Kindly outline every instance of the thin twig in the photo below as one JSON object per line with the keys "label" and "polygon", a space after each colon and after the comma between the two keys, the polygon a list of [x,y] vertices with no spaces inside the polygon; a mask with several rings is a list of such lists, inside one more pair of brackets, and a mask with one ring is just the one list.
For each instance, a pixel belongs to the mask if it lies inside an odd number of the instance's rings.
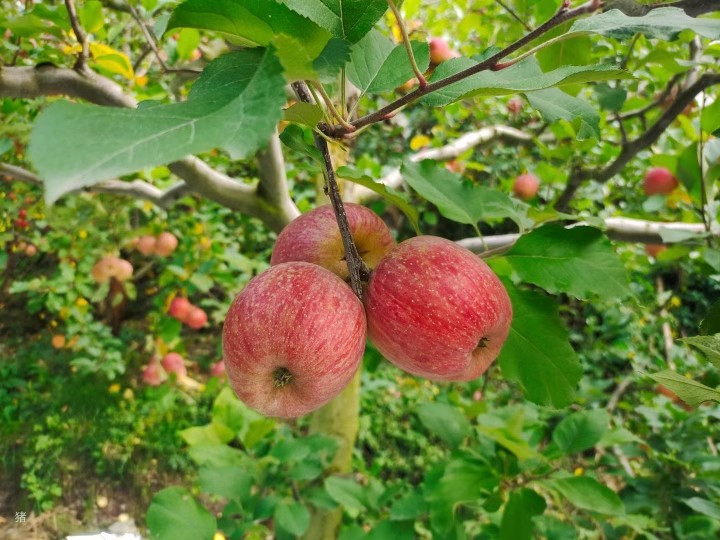
{"label": "thin twig", "polygon": [[[326,105],[328,109],[335,118],[345,127],[351,132],[357,130],[354,126],[348,123],[337,110],[332,102],[332,100],[325,90],[321,83],[314,83],[313,85]],[[310,91],[312,92],[312,88],[313,87],[309,86]]]}
{"label": "thin twig", "polygon": [[82,71],[85,67],[89,52],[87,36],[80,23],[74,3],[74,0],[65,0],[65,4],[73,31],[78,42],[81,45],[82,49],[76,61],[74,68],[79,71]]}
{"label": "thin twig", "polygon": [[[707,202],[707,192],[705,171],[704,162],[704,136],[703,129],[700,127],[699,134],[699,139],[698,150],[699,156],[700,176],[701,198],[701,215],[703,223],[707,232],[710,233],[710,222],[708,218],[706,210]],[[700,111],[700,119],[703,116],[705,103],[705,91],[702,92]],[[709,247],[711,244],[711,240],[709,236],[707,240]]]}
{"label": "thin twig", "polygon": [[[362,281],[368,279],[370,272],[364,261],[360,257],[353,239],[335,176],[327,140],[314,132],[315,144],[322,154],[325,167],[324,173],[325,179],[325,193],[330,199],[340,230],[350,277],[351,287],[359,299],[363,297]],[[300,101],[310,102],[311,98],[306,85],[300,82],[294,82],[292,86]]]}
{"label": "thin twig", "polygon": [[396,19],[402,35],[402,39],[408,56],[409,61],[421,88],[427,87],[427,82],[423,74],[417,65],[406,28],[400,12],[396,6],[394,0],[386,0]]}
{"label": "thin twig", "polygon": [[633,37],[633,38],[629,46],[626,54],[621,62],[620,67],[622,69],[626,69],[628,63],[633,50],[636,43],[640,35],[638,32]]}
{"label": "thin twig", "polygon": [[514,10],[507,5],[501,0],[496,0],[497,3],[502,7],[515,19],[521,24],[522,24],[527,31],[532,31],[532,27],[531,27],[524,21],[520,18]]}

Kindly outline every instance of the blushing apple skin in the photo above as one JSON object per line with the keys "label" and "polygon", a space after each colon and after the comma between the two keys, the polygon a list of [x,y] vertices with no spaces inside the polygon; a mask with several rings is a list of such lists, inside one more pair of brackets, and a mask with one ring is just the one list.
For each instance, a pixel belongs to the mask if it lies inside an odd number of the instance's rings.
{"label": "blushing apple skin", "polygon": [[156,360],[152,360],[145,368],[142,375],[142,381],[151,386],[159,386],[163,381],[165,377],[161,366]]}
{"label": "blushing apple skin", "polygon": [[167,232],[162,232],[157,238],[155,243],[154,250],[155,254],[162,257],[166,257],[174,252],[178,245],[178,240],[176,236],[171,233]]}
{"label": "blushing apple skin", "polygon": [[189,327],[196,330],[202,328],[206,325],[207,321],[207,315],[203,309],[195,306],[192,306],[186,318],[182,321]]}
{"label": "blushing apple skin", "polygon": [[458,53],[452,50],[446,40],[441,38],[434,38],[429,41],[430,59],[430,64],[437,65],[443,62],[459,56]]}
{"label": "blushing apple skin", "polygon": [[168,312],[170,316],[182,322],[186,319],[192,310],[193,306],[187,298],[178,296],[171,301]]}
{"label": "blushing apple skin", "polygon": [[[302,215],[295,219],[282,230],[276,242],[271,258],[271,265],[294,261],[303,261],[315,264],[331,271],[343,279],[348,281],[349,275],[342,239],[338,225],[331,205],[324,205]],[[352,235],[360,255],[370,269],[374,269],[385,254],[391,250],[395,242],[389,229],[379,216],[366,207],[351,203],[344,203],[345,210]]]}
{"label": "blushing apple skin", "polygon": [[644,178],[644,189],[646,194],[650,196],[661,194],[669,194],[678,187],[678,181],[668,169],[661,167],[656,167],[648,170]]}
{"label": "blushing apple skin", "polygon": [[183,377],[187,376],[187,369],[185,365],[183,357],[180,354],[173,352],[166,354],[162,361],[162,365],[164,370],[168,373],[175,373],[179,377]]}
{"label": "blushing apple skin", "polygon": [[[273,266],[249,282],[232,304],[226,317],[223,332],[223,356],[229,381],[238,397],[250,407],[268,416],[287,418],[298,417],[316,410],[339,394],[355,374],[363,354],[366,336],[366,324],[363,306],[347,284],[326,269],[304,262],[290,262]],[[290,376],[290,381],[283,385],[277,383],[277,374],[283,367]]]}
{"label": "blushing apple skin", "polygon": [[504,286],[484,261],[469,251],[446,239],[429,236],[419,236],[403,242],[384,258],[370,278],[365,298],[369,337],[372,342],[387,359],[403,370],[432,380],[451,381],[464,381],[479,377],[497,357],[508,334],[512,317],[512,306]]}
{"label": "blushing apple skin", "polygon": [[539,179],[533,174],[529,173],[525,173],[518,176],[515,180],[513,186],[513,193],[523,200],[528,200],[534,197],[538,191],[540,183]]}
{"label": "blushing apple skin", "polygon": [[666,250],[667,250],[667,246],[662,244],[645,244],[645,250],[647,254],[655,258],[661,253]]}
{"label": "blushing apple skin", "polygon": [[136,249],[142,254],[146,256],[153,254],[155,250],[156,242],[156,238],[152,236],[146,235],[140,237],[137,241],[136,245]]}

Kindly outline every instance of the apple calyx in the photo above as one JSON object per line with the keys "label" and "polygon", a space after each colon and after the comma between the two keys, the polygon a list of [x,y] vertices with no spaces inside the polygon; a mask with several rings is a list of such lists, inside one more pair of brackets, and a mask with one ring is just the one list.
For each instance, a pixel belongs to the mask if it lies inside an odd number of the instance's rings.
{"label": "apple calyx", "polygon": [[291,372],[285,367],[280,367],[273,371],[273,377],[274,387],[279,389],[284,387],[290,384],[293,380],[293,376]]}

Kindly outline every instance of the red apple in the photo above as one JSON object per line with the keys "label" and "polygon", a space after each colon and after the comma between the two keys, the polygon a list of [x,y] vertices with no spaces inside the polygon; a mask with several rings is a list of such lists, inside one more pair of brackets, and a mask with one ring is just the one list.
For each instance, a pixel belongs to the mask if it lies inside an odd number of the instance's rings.
{"label": "red apple", "polygon": [[161,384],[166,376],[160,364],[156,360],[152,360],[145,368],[142,375],[142,381],[151,386],[157,386]]}
{"label": "red apple", "polygon": [[459,54],[450,48],[450,47],[446,40],[441,38],[434,38],[429,41],[430,59],[430,63],[433,65],[437,65],[443,62],[459,56]]}
{"label": "red apple", "polygon": [[517,97],[513,97],[508,101],[507,106],[508,111],[513,115],[518,115],[521,111],[523,107],[523,102],[521,98]]}
{"label": "red apple", "polygon": [[[319,265],[333,272],[344,279],[349,279],[349,274],[342,239],[331,205],[324,205],[302,215],[295,219],[282,230],[274,247],[271,259],[271,265],[292,261],[304,261]],[[359,253],[370,269],[374,268],[395,243],[391,233],[386,224],[371,210],[361,205],[346,203],[344,205],[351,232]]]}
{"label": "red apple", "polygon": [[139,237],[136,245],[136,249],[142,254],[147,256],[153,254],[155,250],[156,242],[156,238],[152,236],[147,235]]}
{"label": "red apple", "polygon": [[23,208],[18,211],[18,217],[23,219],[27,218],[27,210],[24,208]]}
{"label": "red apple", "polygon": [[162,361],[162,365],[164,369],[167,373],[175,373],[178,378],[187,377],[187,369],[185,365],[183,357],[180,354],[173,352],[166,354]]}
{"label": "red apple", "polygon": [[537,193],[539,188],[540,182],[538,178],[533,174],[529,173],[519,175],[515,180],[512,189],[515,195],[524,200],[532,199]]}
{"label": "red apple", "polygon": [[223,328],[223,354],[229,381],[241,401],[265,415],[286,418],[298,417],[319,408],[340,393],[356,372],[363,354],[366,335],[366,323],[362,304],[345,282],[327,270],[305,262],[289,262],[272,267],[249,282],[230,307]]}
{"label": "red apple", "polygon": [[668,169],[661,167],[656,167],[648,170],[644,178],[644,190],[647,195],[669,194],[678,187],[678,181]]}
{"label": "red apple", "polygon": [[190,313],[194,306],[191,304],[187,298],[176,296],[178,297],[173,298],[168,311],[171,316],[181,321],[185,321]]}
{"label": "red apple", "polygon": [[484,261],[469,251],[446,239],[430,236],[419,236],[401,243],[384,258],[371,276],[365,298],[369,336],[372,342],[387,359],[405,371],[433,380],[462,381],[479,377],[497,357],[508,334],[512,317],[512,307],[504,286]]}
{"label": "red apple", "polygon": [[173,253],[177,247],[178,241],[176,237],[172,233],[166,232],[162,232],[157,238],[155,243],[154,250],[155,254],[162,257],[166,257]]}
{"label": "red apple", "polygon": [[211,365],[210,374],[213,376],[221,377],[225,377],[226,373],[225,364],[223,360],[221,360]]}
{"label": "red apple", "polygon": [[667,250],[667,246],[660,244],[645,244],[645,250],[647,254],[655,258],[663,251]]}
{"label": "red apple", "polygon": [[203,309],[195,306],[192,306],[187,316],[183,321],[187,326],[193,329],[200,329],[206,325],[207,321],[207,315]]}

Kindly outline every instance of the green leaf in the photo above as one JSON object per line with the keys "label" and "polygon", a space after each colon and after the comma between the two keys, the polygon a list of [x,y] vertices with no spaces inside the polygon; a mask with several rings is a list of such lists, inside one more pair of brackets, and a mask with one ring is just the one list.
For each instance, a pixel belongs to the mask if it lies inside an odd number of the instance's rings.
{"label": "green leaf", "polygon": [[608,515],[623,515],[625,511],[624,504],[615,492],[591,477],[581,476],[550,480],[542,483],[556,490],[572,504],[578,508],[596,513]]}
{"label": "green leaf", "polygon": [[[609,65],[573,66],[563,66],[546,73],[539,72],[537,61],[532,57],[499,71],[485,70],[426,96],[420,101],[431,106],[442,106],[458,100],[478,95],[482,96],[503,95],[541,90],[548,88],[595,81],[614,80],[620,78],[629,78],[628,74],[622,70]],[[456,58],[442,63],[436,69],[431,79],[433,83],[477,64],[475,60],[467,58]]]}
{"label": "green leaf", "polygon": [[503,513],[500,530],[500,540],[531,540],[533,537],[533,526],[532,517],[543,514],[546,506],[545,499],[530,489],[522,488],[512,492]]}
{"label": "green leaf", "polygon": [[507,195],[497,190],[463,181],[461,177],[438,165],[435,161],[429,160],[414,162],[407,159],[402,166],[402,174],[409,185],[423,197],[437,206],[443,216],[454,221],[475,226],[480,221],[508,218],[512,219],[521,229],[530,224],[526,217],[528,206],[512,199]]}
{"label": "green leaf", "polygon": [[625,268],[613,250],[609,241],[599,229],[586,226],[567,228],[557,224],[547,224],[526,235],[522,235],[506,256],[507,259],[523,281],[537,285],[552,293],[567,293],[583,301],[594,295],[607,299],[621,299],[631,294],[628,284]]}
{"label": "green leaf", "polygon": [[306,125],[307,126],[313,128],[319,123],[323,116],[323,111],[320,105],[300,102],[297,102],[284,111],[284,119],[290,122],[294,122]]}
{"label": "green leaf", "polygon": [[231,429],[221,423],[213,421],[213,422],[204,426],[194,426],[180,431],[180,436],[191,446],[201,444],[223,444],[229,442],[234,438],[235,434]]}
{"label": "green leaf", "polygon": [[395,501],[390,508],[390,518],[394,520],[405,520],[417,518],[427,512],[428,505],[423,496],[417,493],[410,493],[404,497]]}
{"label": "green leaf", "polygon": [[362,486],[352,479],[332,476],[325,479],[324,484],[325,489],[332,499],[338,503],[348,512],[351,517],[357,516],[357,514],[365,509],[364,495]]}
{"label": "green leaf", "polygon": [[375,524],[369,533],[360,537],[366,540],[386,540],[390,539],[397,540],[413,540],[415,536],[413,521],[405,521],[401,522],[384,520]]}
{"label": "green leaf", "polygon": [[582,369],[576,354],[568,341],[568,333],[559,317],[557,305],[554,300],[537,292],[520,290],[506,282],[506,287],[512,302],[514,315],[509,335],[499,357],[499,362],[504,376],[520,383],[526,391],[528,399],[538,404],[560,408],[568,405],[574,400],[574,389],[582,374]]}
{"label": "green leaf", "polygon": [[417,234],[420,234],[419,223],[419,217],[417,207],[411,204],[406,195],[401,192],[375,181],[368,176],[364,175],[353,169],[345,166],[340,166],[336,172],[338,177],[360,185],[369,189],[378,194],[384,199],[400,209],[408,219],[411,225]]}
{"label": "green leaf", "polygon": [[275,508],[274,515],[275,525],[296,536],[300,536],[305,533],[309,525],[310,516],[306,507],[298,502],[292,501],[279,501]]}
{"label": "green leaf", "polygon": [[250,496],[251,489],[253,482],[253,478],[250,473],[237,466],[229,467],[220,467],[206,466],[200,468],[198,474],[198,481],[200,486],[204,492],[240,502]]}
{"label": "green leaf", "polygon": [[282,114],[281,107],[285,102],[284,81],[279,63],[271,52],[261,49],[231,52],[210,63],[193,87],[186,102],[164,105],[145,106],[134,110],[57,101],[38,116],[31,136],[29,155],[45,185],[47,202],[52,203],[63,194],[117,176],[131,173],[143,168],[171,162],[191,154],[219,147],[227,150],[234,159],[250,155],[266,144]]}
{"label": "green leaf", "polygon": [[313,159],[318,164],[323,164],[323,158],[318,149],[314,146],[312,142],[309,142],[305,131],[298,125],[288,125],[283,131],[280,136],[281,141],[288,147]]}
{"label": "green leaf", "polygon": [[440,403],[423,403],[417,407],[417,413],[422,423],[425,427],[452,447],[458,447],[469,434],[470,430],[470,424],[463,414],[456,408],[446,404]]}
{"label": "green leaf", "polygon": [[180,58],[186,60],[190,59],[193,53],[200,43],[200,34],[195,28],[184,28],[180,31],[177,43],[177,51]]}
{"label": "green leaf", "polygon": [[672,370],[665,370],[660,372],[647,375],[657,382],[668,388],[677,395],[683,401],[692,407],[696,407],[706,401],[714,401],[720,403],[720,392],[703,384],[683,376]]}
{"label": "green leaf", "polygon": [[695,511],[715,519],[720,519],[720,506],[712,501],[698,497],[692,497],[681,501]]}
{"label": "green leaf", "polygon": [[580,127],[576,130],[578,139],[596,138],[600,137],[599,123],[600,117],[597,111],[588,103],[584,100],[570,95],[556,88],[551,88],[534,92],[530,92],[526,94],[531,106],[538,110],[545,120],[549,122],[554,122],[560,119],[566,120],[572,123],[578,122]]}
{"label": "green leaf", "polygon": [[184,488],[178,487],[169,487],[159,492],[154,496],[147,513],[147,524],[153,538],[160,540],[195,540],[203,538],[211,539],[217,528],[216,519],[209,511],[195,501],[188,491]]}
{"label": "green leaf", "polygon": [[720,100],[716,99],[712,104],[703,109],[701,116],[701,128],[708,133],[715,133],[720,127]]}
{"label": "green leaf", "polygon": [[[414,76],[404,45],[395,45],[377,30],[373,30],[352,47],[350,62],[347,67],[347,75],[350,81],[360,89],[362,93],[390,91],[401,85]],[[424,72],[429,67],[429,48],[427,43],[423,42],[412,41],[411,44],[416,61],[420,70]]]}
{"label": "green leaf", "polygon": [[683,338],[679,340],[689,344],[702,352],[711,363],[720,369],[720,334],[709,336],[698,336]]}
{"label": "green leaf", "polygon": [[211,443],[200,443],[190,447],[188,450],[189,457],[199,465],[207,465],[221,467],[229,467],[243,465],[247,460],[247,456],[241,451],[223,444]]}
{"label": "green leaf", "polygon": [[720,333],[720,301],[716,301],[711,307],[708,313],[702,321],[700,325],[700,330],[701,334],[706,335],[710,334],[711,335]]}
{"label": "green leaf", "polygon": [[345,39],[351,43],[355,43],[368,33],[384,14],[387,9],[387,0],[278,0],[283,4],[331,32],[334,36]]}
{"label": "green leaf", "polygon": [[255,419],[259,416],[244,405],[235,395],[230,387],[226,386],[219,393],[213,404],[212,415],[213,421],[221,423],[229,428],[236,433],[241,433],[251,419]]}
{"label": "green leaf", "polygon": [[667,8],[652,9],[645,16],[633,17],[626,15],[618,9],[613,9],[601,14],[578,20],[572,26],[569,33],[596,33],[619,39],[630,39],[637,33],[641,33],[649,37],[669,41],[674,40],[682,30],[689,29],[702,36],[712,39],[720,39],[720,20],[713,19],[689,17],[681,8]]}
{"label": "green leaf", "polygon": [[625,102],[627,96],[627,92],[625,89],[618,87],[611,87],[605,83],[600,83],[593,88],[598,96],[598,101],[601,107],[612,112],[616,112],[620,110]]}
{"label": "green leaf", "polygon": [[102,3],[97,0],[91,0],[83,3],[78,12],[79,17],[83,28],[88,32],[95,33],[103,27],[104,21],[102,10]]}
{"label": "green leaf", "polygon": [[582,452],[596,445],[602,438],[608,429],[609,416],[606,410],[598,409],[596,410],[576,412],[566,417],[557,425],[552,434],[553,440],[561,450],[567,454]]}
{"label": "green leaf", "polygon": [[698,157],[698,143],[691,143],[683,149],[678,157],[675,173],[678,179],[696,202],[701,202],[702,178],[701,168]]}

